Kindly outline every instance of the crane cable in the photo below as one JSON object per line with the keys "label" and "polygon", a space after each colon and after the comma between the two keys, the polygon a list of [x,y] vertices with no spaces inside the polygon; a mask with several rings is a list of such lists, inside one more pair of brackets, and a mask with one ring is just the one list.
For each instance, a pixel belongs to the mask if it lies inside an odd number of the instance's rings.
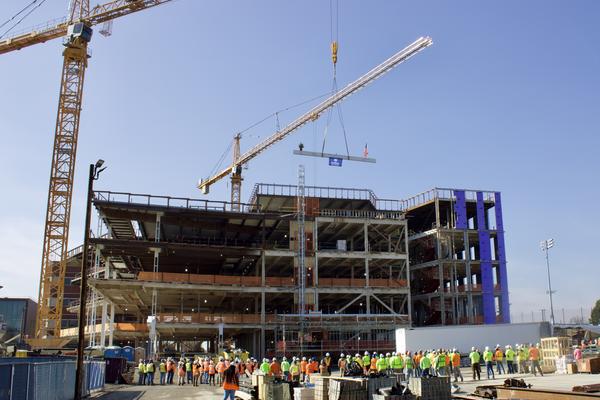
{"label": "crane cable", "polygon": [[[335,0],[335,6],[334,4],[334,0],[330,0],[330,40],[331,56],[333,68],[333,74],[331,95],[335,95],[338,91],[337,78],[338,45],[339,27],[339,0]],[[325,150],[326,141],[331,120],[331,115],[333,112],[333,108],[337,108],[338,117],[343,133],[347,157],[350,158],[349,151],[348,140],[342,113],[341,104],[337,104],[328,110],[321,152],[323,154]]]}
{"label": "crane cable", "polygon": [[[0,35],[0,39],[4,38],[4,37],[22,22],[26,18],[30,15],[38,8],[46,2],[46,0],[42,0],[38,3],[38,1],[39,0],[32,0],[31,2],[18,12],[6,21],[0,25],[0,29],[2,28],[12,21],[24,12],[31,7],[35,5],[32,9],[23,16],[13,25],[3,33]],[[37,3],[37,5],[34,4]]]}

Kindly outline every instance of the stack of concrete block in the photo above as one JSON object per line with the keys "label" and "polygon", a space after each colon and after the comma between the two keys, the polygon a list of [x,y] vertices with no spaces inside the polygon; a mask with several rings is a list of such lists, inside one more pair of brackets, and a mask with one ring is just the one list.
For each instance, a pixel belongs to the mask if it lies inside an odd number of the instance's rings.
{"label": "stack of concrete block", "polygon": [[430,377],[428,378],[424,377],[422,378],[412,378],[409,383],[409,390],[421,400],[451,400],[451,386],[449,377]]}
{"label": "stack of concrete block", "polygon": [[388,388],[396,385],[397,381],[396,376],[382,376],[384,377],[369,378],[367,382],[368,388],[368,398],[371,399],[372,395],[378,393],[379,388]]}
{"label": "stack of concrete block", "polygon": [[315,382],[315,400],[329,400],[329,379],[325,378],[323,379],[317,379]]}
{"label": "stack of concrete block", "polygon": [[298,388],[294,388],[294,400],[314,400],[315,398],[315,389],[313,388],[297,387]]}
{"label": "stack of concrete block", "polygon": [[367,380],[360,378],[339,378],[337,379],[333,378],[329,380],[329,400],[368,400],[367,391]]}

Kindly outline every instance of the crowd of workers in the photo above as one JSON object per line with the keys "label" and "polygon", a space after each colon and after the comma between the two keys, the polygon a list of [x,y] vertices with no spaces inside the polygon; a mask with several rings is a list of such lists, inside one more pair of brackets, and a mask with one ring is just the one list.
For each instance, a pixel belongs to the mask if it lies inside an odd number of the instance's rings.
{"label": "crowd of workers", "polygon": [[[229,369],[237,376],[253,372],[258,368],[264,374],[287,380],[302,382],[307,381],[311,374],[318,373],[326,376],[334,373],[340,376],[353,375],[367,375],[371,373],[404,373],[408,378],[422,376],[451,376],[455,382],[464,380],[461,370],[461,354],[455,349],[440,349],[424,351],[380,354],[366,352],[362,355],[341,354],[336,363],[328,352],[320,361],[315,357],[283,357],[280,362],[277,358],[264,359],[260,362],[252,357],[244,361],[237,359],[230,361],[222,357],[214,361],[208,357],[182,358],[178,360],[172,358],[162,359],[158,364],[150,360],[140,360],[138,367],[139,374],[138,385],[153,385],[155,381],[155,370],[159,373],[159,385],[174,384],[176,376],[178,385],[190,384],[194,386],[203,385],[222,386],[226,383],[225,374]],[[510,344],[503,347],[498,345],[493,349],[486,347],[482,351],[474,346],[468,356],[473,380],[481,380],[481,366],[485,366],[488,379],[494,379],[497,374],[530,373],[543,375],[540,364],[541,352],[538,345],[517,345],[513,348]]]}

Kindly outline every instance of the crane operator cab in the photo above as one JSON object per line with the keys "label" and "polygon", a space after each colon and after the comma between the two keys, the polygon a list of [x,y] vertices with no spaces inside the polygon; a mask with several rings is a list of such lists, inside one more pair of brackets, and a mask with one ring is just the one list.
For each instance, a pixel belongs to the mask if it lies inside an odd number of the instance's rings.
{"label": "crane operator cab", "polygon": [[68,26],[67,35],[68,41],[72,42],[73,41],[78,38],[87,43],[91,41],[93,31],[91,27],[82,22],[78,22]]}

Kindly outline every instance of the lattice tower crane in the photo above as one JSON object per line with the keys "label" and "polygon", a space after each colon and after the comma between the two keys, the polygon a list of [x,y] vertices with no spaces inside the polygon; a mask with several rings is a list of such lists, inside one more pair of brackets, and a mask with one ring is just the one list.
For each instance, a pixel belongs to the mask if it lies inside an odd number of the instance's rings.
{"label": "lattice tower crane", "polygon": [[[386,60],[340,90],[335,92],[326,99],[265,140],[244,153],[240,155],[240,134],[234,136],[233,151],[233,161],[231,165],[207,179],[201,179],[197,187],[205,194],[209,193],[210,186],[229,175],[231,179],[231,193],[232,209],[239,211],[241,206],[242,167],[265,150],[294,132],[307,123],[314,121],[325,111],[352,94],[366,86],[392,69],[434,43],[430,37],[420,37],[416,41]],[[332,53],[337,54],[337,44],[334,49],[332,45]]]}
{"label": "lattice tower crane", "polygon": [[74,175],[85,72],[89,60],[88,45],[92,36],[92,26],[172,1],[173,0],[116,0],[90,7],[90,0],[70,0],[68,13],[63,21],[56,23],[47,23],[44,28],[0,40],[0,54],[20,49],[60,37],[64,37],[63,65],[54,140],[45,225],[40,279],[38,312],[36,323],[36,339],[57,338],[60,334],[63,305],[63,298],[71,205]]}

